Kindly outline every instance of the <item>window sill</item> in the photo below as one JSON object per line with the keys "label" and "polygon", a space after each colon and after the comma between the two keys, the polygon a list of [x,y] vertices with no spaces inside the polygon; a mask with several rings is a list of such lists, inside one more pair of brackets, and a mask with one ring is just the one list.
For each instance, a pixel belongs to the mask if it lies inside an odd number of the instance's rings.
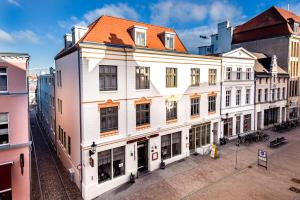
{"label": "window sill", "polygon": [[146,129],[151,127],[151,125],[149,124],[144,124],[146,125],[142,125],[136,126],[136,130],[138,131]]}
{"label": "window sill", "polygon": [[10,144],[8,143],[4,143],[6,144],[0,144],[0,150],[9,148]]}
{"label": "window sill", "polygon": [[105,90],[103,91],[99,90],[99,93],[118,93],[118,90]]}
{"label": "window sill", "polygon": [[167,120],[166,123],[167,124],[177,123],[177,119],[173,119],[171,120]]}
{"label": "window sill", "polygon": [[191,119],[199,119],[200,117],[200,115],[193,115],[192,114]]}
{"label": "window sill", "polygon": [[116,135],[118,134],[118,130],[111,130],[113,131],[101,132],[100,131],[100,136],[103,137],[107,137],[111,136]]}
{"label": "window sill", "polygon": [[216,111],[212,112],[208,112],[208,115],[211,115],[216,114]]}

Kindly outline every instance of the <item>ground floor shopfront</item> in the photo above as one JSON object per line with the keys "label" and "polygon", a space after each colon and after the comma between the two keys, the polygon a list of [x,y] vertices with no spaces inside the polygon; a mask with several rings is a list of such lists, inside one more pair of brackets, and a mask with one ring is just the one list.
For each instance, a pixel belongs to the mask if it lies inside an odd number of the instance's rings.
{"label": "ground floor shopfront", "polygon": [[249,110],[251,111],[239,112],[232,113],[225,115],[223,115],[221,125],[222,123],[222,130],[221,128],[222,133],[222,137],[229,138],[229,139],[232,138],[236,137],[238,134],[242,134],[254,131],[254,112],[253,110]]}
{"label": "ground floor shopfront", "polygon": [[217,133],[219,128],[218,120],[214,121],[208,121],[200,123],[195,123],[191,125],[153,133],[147,135],[134,138],[124,141],[111,143],[107,145],[98,145],[95,154],[91,156],[86,152],[83,156],[83,160],[85,160],[83,167],[83,178],[82,193],[84,199],[91,199],[96,197],[105,192],[129,181],[131,173],[137,178],[150,171],[152,171],[160,168],[161,163],[163,162],[167,165],[171,163],[182,159],[188,156],[192,153],[207,153],[213,143],[214,137],[214,132]]}
{"label": "ground floor shopfront", "polygon": [[20,148],[10,149],[4,150],[0,150],[0,200],[16,200],[20,199],[25,200],[30,200],[30,164],[29,147],[22,147]]}
{"label": "ground floor shopfront", "polygon": [[286,121],[287,117],[287,109],[284,104],[280,105],[279,103],[279,105],[271,107],[270,105],[258,105],[257,108],[257,121],[256,119],[257,125],[257,130],[263,130],[263,129],[272,127],[276,124],[282,123],[282,122]]}

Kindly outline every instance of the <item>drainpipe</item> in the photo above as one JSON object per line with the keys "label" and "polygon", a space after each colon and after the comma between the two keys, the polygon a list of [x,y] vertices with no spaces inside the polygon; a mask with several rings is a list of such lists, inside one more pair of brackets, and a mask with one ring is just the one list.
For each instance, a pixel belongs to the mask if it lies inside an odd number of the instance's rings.
{"label": "drainpipe", "polygon": [[[222,134],[224,133],[222,131],[221,133],[222,127],[222,97],[223,81],[223,59],[221,59],[221,70],[220,85],[221,88],[220,93],[220,127],[219,125],[220,129],[220,137],[218,138],[220,141],[221,135]],[[223,135],[222,137],[224,137]]]}
{"label": "drainpipe", "polygon": [[257,120],[256,105],[256,94],[257,96],[256,91],[256,81],[255,72],[253,73],[254,75],[254,131],[257,131],[257,126],[256,128],[257,123],[256,125]]}

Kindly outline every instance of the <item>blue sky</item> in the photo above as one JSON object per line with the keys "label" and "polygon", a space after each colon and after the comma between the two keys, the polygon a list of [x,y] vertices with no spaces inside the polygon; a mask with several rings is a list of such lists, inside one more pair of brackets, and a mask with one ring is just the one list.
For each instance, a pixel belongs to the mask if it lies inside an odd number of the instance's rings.
{"label": "blue sky", "polygon": [[209,35],[215,31],[217,23],[227,19],[231,20],[233,25],[237,25],[245,21],[272,6],[275,5],[286,9],[289,3],[290,9],[300,14],[300,1],[296,0],[253,0],[249,1],[227,0],[220,0],[216,1],[208,0],[152,0],[144,1],[88,0],[0,0],[0,52],[25,52],[31,55],[30,68],[45,68],[54,67],[54,57],[59,50],[63,47],[63,35],[68,32],[73,25],[87,25],[99,16],[104,14],[127,18],[149,23],[171,27],[175,29],[183,41],[186,47],[192,52],[196,52],[196,47],[207,42],[200,39],[198,35]]}

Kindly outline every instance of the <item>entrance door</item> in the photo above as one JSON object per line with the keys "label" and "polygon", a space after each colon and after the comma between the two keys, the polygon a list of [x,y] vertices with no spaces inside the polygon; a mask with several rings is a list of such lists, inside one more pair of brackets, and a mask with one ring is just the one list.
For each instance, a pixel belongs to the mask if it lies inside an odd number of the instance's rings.
{"label": "entrance door", "polygon": [[194,153],[195,151],[195,131],[194,133],[193,129],[194,128],[190,129],[189,134],[189,149],[191,153]]}
{"label": "entrance door", "polygon": [[261,127],[262,124],[262,120],[261,122],[262,118],[262,112],[258,112],[257,115],[257,129],[260,130],[262,129],[262,125]]}
{"label": "entrance door", "polygon": [[147,140],[145,141],[139,142],[137,143],[138,159],[138,171],[140,172],[144,172],[148,171],[148,142]]}

